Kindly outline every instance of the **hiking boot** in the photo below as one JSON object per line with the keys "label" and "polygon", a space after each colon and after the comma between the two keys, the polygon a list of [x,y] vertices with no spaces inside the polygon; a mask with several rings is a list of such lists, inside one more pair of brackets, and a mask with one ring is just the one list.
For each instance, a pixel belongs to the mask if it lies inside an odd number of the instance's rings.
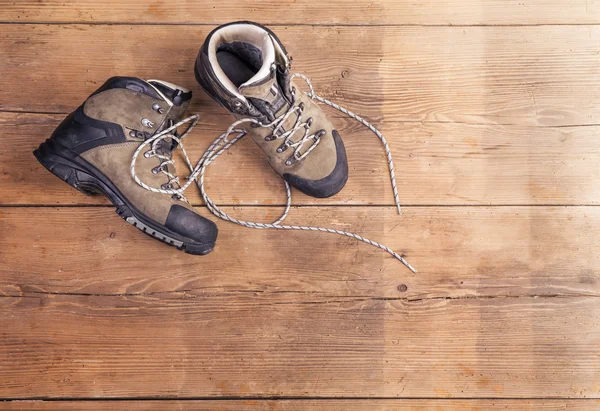
{"label": "hiking boot", "polygon": [[[76,110],[65,119],[54,132],[34,153],[39,162],[58,177],[85,194],[100,193],[106,195],[115,206],[117,214],[147,234],[188,253],[201,255],[209,253],[214,247],[218,230],[213,222],[197,214],[182,196],[175,194],[156,193],[143,187],[132,178],[132,157],[143,142],[182,119],[191,99],[190,91],[167,82],[156,80],[145,81],[131,77],[112,77],[95,92]],[[136,175],[147,185],[165,190],[180,188],[171,157],[177,142],[172,139],[149,147],[135,162]]]}
{"label": "hiking boot", "polygon": [[306,95],[295,86],[290,71],[291,60],[284,47],[274,33],[265,27],[251,22],[235,22],[218,27],[210,33],[201,48],[195,64],[195,73],[197,81],[210,96],[222,105],[238,120],[234,125],[247,125],[246,130],[264,152],[272,168],[288,183],[308,195],[321,198],[333,196],[342,189],[348,179],[348,167],[344,146],[341,138],[321,109]]}

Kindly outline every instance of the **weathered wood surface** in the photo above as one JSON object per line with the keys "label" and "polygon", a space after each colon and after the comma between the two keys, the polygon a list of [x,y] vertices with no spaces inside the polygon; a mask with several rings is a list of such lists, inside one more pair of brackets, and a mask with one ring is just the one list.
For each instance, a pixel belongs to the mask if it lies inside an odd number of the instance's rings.
{"label": "weathered wood surface", "polygon": [[[385,244],[403,254],[420,272],[414,275],[386,252],[348,238],[324,233],[248,229],[224,222],[219,223],[220,232],[216,250],[203,258],[181,253],[141,233],[118,217],[112,208],[1,208],[0,227],[0,293],[14,297],[29,292],[96,294],[148,294],[170,292],[194,292],[202,295],[250,293],[276,297],[281,292],[307,297],[386,297],[403,299],[522,296],[600,296],[600,210],[596,207],[418,207],[406,209],[403,216],[397,216],[394,207],[295,207],[289,217],[291,223],[331,227],[355,232]],[[236,216],[266,221],[275,219],[281,210],[273,207],[227,207],[227,211]]]}
{"label": "weathered wood surface", "polygon": [[333,0],[322,2],[303,0],[288,2],[265,0],[248,3],[230,0],[212,0],[197,2],[182,0],[161,1],[113,0],[100,1],[78,0],[66,2],[61,0],[25,1],[1,0],[0,5],[0,21],[55,22],[81,22],[156,23],[160,24],[171,23],[213,24],[246,19],[259,21],[264,24],[354,24],[362,25],[385,24],[424,25],[448,25],[593,24],[600,23],[600,3],[596,0],[530,0],[526,2],[503,0],[454,0],[441,2],[433,0],[415,2],[406,0],[380,0],[376,1],[360,0],[349,2],[345,0]]}
{"label": "weathered wood surface", "polygon": [[[407,1],[254,2],[252,6],[232,1],[9,1],[0,1],[0,386],[0,399],[61,399],[57,401],[0,402],[0,409],[237,409],[481,409],[583,410],[600,408],[600,237],[600,58],[600,0],[534,0],[523,2],[487,0]],[[395,212],[383,151],[375,137],[329,110],[345,139],[351,169],[349,185],[334,199],[315,200],[296,193],[289,222],[333,227],[359,233],[400,251],[420,272],[416,276],[384,252],[349,239],[326,234],[252,230],[219,221],[220,234],[216,251],[202,258],[180,253],[143,235],[117,217],[105,199],[80,195],[42,168],[30,153],[82,100],[112,74],[162,78],[194,89],[193,112],[201,112],[202,123],[186,142],[194,158],[229,125],[230,118],[197,88],[191,68],[202,39],[216,24],[246,18],[272,25],[294,57],[294,68],[312,78],[316,91],[380,125],[395,155],[401,201],[408,206],[401,217]],[[244,141],[210,168],[208,190],[232,214],[259,221],[275,220],[285,199],[281,184],[251,141]],[[193,186],[188,195],[196,205],[202,202]]]}
{"label": "weathered wood surface", "polygon": [[[317,93],[329,98],[368,118],[395,121],[455,122],[534,125],[581,125],[600,124],[600,26],[472,27],[314,27],[284,26],[275,29],[294,58],[294,68],[312,78]],[[135,75],[144,78],[161,78],[192,88],[196,93],[192,110],[207,114],[223,113],[223,109],[198,90],[192,70],[197,51],[212,26],[32,25],[11,24],[2,26],[0,72],[12,81],[3,83],[0,94],[0,110],[48,112],[67,112],[72,110],[107,78],[113,75]]]}
{"label": "weathered wood surface", "polygon": [[0,410],[21,411],[39,411],[60,409],[65,411],[136,410],[159,411],[169,409],[203,411],[236,411],[242,409],[247,409],[261,411],[278,411],[297,410],[318,411],[322,410],[335,411],[355,411],[359,410],[390,411],[394,410],[411,411],[434,409],[439,411],[446,410],[478,411],[513,410],[536,411],[585,411],[599,407],[599,400],[570,400],[566,399],[554,400],[496,400],[402,399],[375,400],[334,399],[308,400],[272,400],[246,399],[244,400],[201,400],[167,401],[161,400],[105,401],[16,401],[0,403]]}
{"label": "weathered wood surface", "polygon": [[[541,127],[428,123],[399,123],[385,122],[381,129],[388,138],[395,157],[399,192],[402,204],[421,205],[444,205],[461,204],[494,205],[548,204],[578,205],[582,204],[595,205],[600,203],[600,148],[597,143],[600,127]],[[0,142],[0,204],[110,204],[104,197],[87,197],[68,186],[43,168],[30,153],[49,136],[65,115],[13,113],[0,113],[0,126],[3,130]],[[260,151],[250,139],[239,143],[210,167],[207,176],[207,190],[214,200],[221,204],[264,205],[286,203],[282,180],[270,168]],[[376,137],[351,120],[335,119],[344,138],[350,165],[350,180],[340,194],[328,199],[314,199],[294,190],[294,204],[326,204],[393,205],[393,198],[384,151]],[[210,116],[185,139],[186,148],[194,161],[198,159],[212,140],[229,126],[230,116]],[[186,193],[194,204],[201,204],[199,192],[193,185]],[[182,175],[189,173],[184,162],[180,160],[178,169]]]}
{"label": "weathered wood surface", "polygon": [[2,344],[0,348],[3,381],[0,396],[13,398],[58,397],[299,396],[356,396],[359,389],[361,397],[571,397],[575,398],[598,397],[600,382],[599,344],[600,300],[596,297],[555,298],[533,297],[475,299],[431,299],[415,301],[308,296],[282,292],[277,296],[248,293],[206,295],[182,292],[138,296],[84,296],[37,294],[0,298]]}

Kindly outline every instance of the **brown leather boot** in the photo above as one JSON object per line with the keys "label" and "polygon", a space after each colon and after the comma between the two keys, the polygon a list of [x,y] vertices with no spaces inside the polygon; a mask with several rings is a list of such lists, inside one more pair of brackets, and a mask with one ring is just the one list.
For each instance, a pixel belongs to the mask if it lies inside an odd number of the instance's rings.
{"label": "brown leather boot", "polygon": [[[40,145],[34,154],[40,163],[58,177],[85,194],[101,193],[107,196],[116,207],[116,211],[121,217],[147,234],[188,253],[204,255],[211,251],[215,244],[218,230],[214,223],[196,213],[183,197],[177,194],[157,193],[144,188],[134,180],[131,169],[133,155],[143,142],[182,119],[191,98],[191,92],[168,82],[127,77],[112,77],[95,92],[74,112],[63,121],[48,140]],[[176,142],[171,139],[162,141],[149,147],[135,162],[136,175],[147,185],[165,190],[178,189],[179,185],[171,157]]]}
{"label": "brown leather boot", "polygon": [[290,73],[290,59],[284,47],[274,33],[265,27],[251,22],[237,22],[220,26],[209,34],[200,50],[195,66],[196,79],[206,92],[234,115],[247,130],[264,152],[272,168],[290,184],[306,194],[315,197],[331,197],[342,189],[348,179],[348,167],[343,141],[324,113],[314,102],[295,86]]}

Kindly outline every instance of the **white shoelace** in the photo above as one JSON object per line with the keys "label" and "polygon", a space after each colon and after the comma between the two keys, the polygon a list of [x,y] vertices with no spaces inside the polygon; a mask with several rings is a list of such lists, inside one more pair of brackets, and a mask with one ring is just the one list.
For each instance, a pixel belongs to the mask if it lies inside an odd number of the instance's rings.
{"label": "white shoelace", "polygon": [[[352,238],[366,243],[386,251],[415,273],[418,272],[401,255],[384,245],[353,233],[345,231],[322,227],[287,225],[282,224],[290,211],[292,195],[289,184],[284,180],[287,198],[285,209],[281,216],[275,221],[271,223],[260,223],[241,220],[230,216],[217,206],[208,195],[205,188],[204,181],[206,167],[238,141],[246,135],[246,131],[235,128],[244,123],[253,123],[263,127],[276,127],[284,121],[288,114],[295,111],[293,106],[287,111],[269,124],[262,124],[257,120],[249,118],[238,120],[231,124],[225,133],[216,138],[204,153],[195,167],[191,163],[184,146],[181,141],[194,127],[199,119],[199,115],[193,115],[156,134],[141,144],[135,152],[132,159],[131,168],[132,176],[137,183],[146,189],[158,193],[177,195],[182,201],[187,201],[183,193],[193,181],[195,181],[208,208],[214,215],[222,219],[248,228],[290,230],[316,231],[336,234]],[[150,156],[156,151],[158,142],[168,138],[172,139],[178,143],[191,174],[185,184],[176,189],[160,189],[148,186],[139,179],[135,171],[135,164],[140,153],[145,147],[149,147]],[[395,203],[399,214],[401,210],[397,188],[391,151],[387,142],[378,129],[356,114],[330,101],[315,94],[309,79],[302,74],[296,73],[292,77],[300,77],[306,82],[310,91],[304,93],[310,98],[332,107],[338,110],[361,123],[378,137],[384,147],[386,153]],[[173,132],[180,126],[192,122],[181,135],[175,136]],[[304,142],[315,136],[308,136],[306,132],[304,138],[295,143],[298,150],[301,146],[300,141]],[[303,155],[304,156],[317,145],[317,140]],[[227,140],[231,134],[237,134],[233,139]],[[287,140],[292,133],[282,137]]]}

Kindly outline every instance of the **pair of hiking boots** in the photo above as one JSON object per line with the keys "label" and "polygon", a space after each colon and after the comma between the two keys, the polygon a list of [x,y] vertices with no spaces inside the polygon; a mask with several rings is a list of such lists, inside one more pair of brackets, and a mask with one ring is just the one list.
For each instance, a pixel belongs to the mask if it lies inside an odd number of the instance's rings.
{"label": "pair of hiking boots", "polygon": [[[172,152],[180,141],[173,126],[183,120],[192,96],[189,90],[165,81],[113,76],[58,126],[54,133],[33,153],[43,166],[75,188],[87,194],[102,193],[110,199],[120,216],[149,235],[192,254],[206,254],[214,248],[218,230],[214,223],[198,214],[177,190],[181,188],[173,165]],[[347,181],[348,169],[343,143],[338,133],[318,106],[294,85],[290,71],[290,58],[277,36],[267,28],[251,22],[237,22],[218,27],[209,34],[201,48],[195,64],[196,79],[208,94],[227,109],[247,130],[264,152],[272,168],[292,186],[313,197],[329,197],[339,192]],[[171,131],[147,146],[142,143],[167,130]],[[144,149],[132,165],[132,158],[143,144]]]}
{"label": "pair of hiking boots", "polygon": [[[108,196],[120,216],[149,235],[191,254],[204,255],[214,248],[218,231],[214,223],[198,214],[185,198],[184,191],[192,182],[196,182],[210,211],[218,217],[247,227],[318,231],[347,236],[385,250],[416,273],[403,257],[384,245],[349,232],[320,227],[283,225],[291,204],[290,185],[311,196],[320,198],[333,196],[342,189],[348,179],[348,166],[344,146],[339,135],[315,101],[326,104],[359,121],[380,139],[386,152],[395,202],[400,213],[391,152],[383,136],[377,129],[355,114],[315,94],[309,81],[304,75],[290,73],[291,59],[277,36],[264,26],[250,22],[235,22],[218,27],[209,34],[201,48],[194,66],[196,79],[205,92],[229,111],[236,118],[228,130],[213,142],[194,168],[181,141],[198,122],[198,116],[184,117],[192,96],[189,90],[165,81],[123,77],[112,77],[61,123],[52,135],[33,152],[41,164],[57,176],[75,188],[87,194],[99,193]],[[274,223],[254,223],[230,217],[209,198],[203,185],[204,169],[218,156],[246,134],[250,135],[265,154],[270,165],[285,181],[288,198],[284,214]],[[186,183],[181,185],[174,166],[173,151],[179,145],[191,173]],[[293,81],[296,76],[307,82],[309,92],[301,92]],[[178,134],[178,127],[191,122],[182,134]],[[227,139],[232,134],[238,134],[234,139]]]}

